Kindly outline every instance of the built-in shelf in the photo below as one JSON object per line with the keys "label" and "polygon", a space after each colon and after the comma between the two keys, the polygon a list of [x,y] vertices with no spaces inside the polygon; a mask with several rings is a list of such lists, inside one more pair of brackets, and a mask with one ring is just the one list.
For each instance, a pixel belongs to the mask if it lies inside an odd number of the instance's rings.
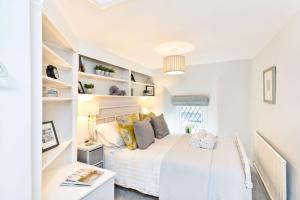
{"label": "built-in shelf", "polygon": [[106,95],[92,94],[79,94],[79,96],[95,97],[108,98],[133,98],[133,96],[124,96],[110,95]]}
{"label": "built-in shelf", "polygon": [[50,85],[55,87],[64,88],[72,88],[72,85],[59,80],[55,79],[45,76],[43,76],[43,85]]}
{"label": "built-in shelf", "polygon": [[110,81],[122,82],[126,83],[127,82],[128,84],[128,80],[121,79],[112,77],[103,76],[89,73],[80,72],[78,73],[80,77],[86,77],[96,79],[98,79]]}
{"label": "built-in shelf", "polygon": [[110,95],[106,95],[90,94],[78,94],[80,98],[81,97],[92,97],[107,98],[140,98],[151,97],[155,97],[153,96],[124,96]]}
{"label": "built-in shelf", "polygon": [[57,67],[64,69],[72,69],[72,65],[71,65],[60,56],[56,53],[49,47],[45,44],[43,44],[43,57],[49,62]]}
{"label": "built-in shelf", "polygon": [[72,101],[72,98],[62,97],[43,97],[43,101],[46,102],[59,102]]}
{"label": "built-in shelf", "polygon": [[42,170],[44,171],[58,156],[68,148],[68,147],[72,142],[72,140],[68,140],[62,143],[58,146],[57,147],[52,149],[48,151],[43,153],[42,158]]}
{"label": "built-in shelf", "polygon": [[139,85],[146,86],[151,86],[155,87],[155,85],[154,84],[150,84],[138,82],[131,81],[131,84]]}

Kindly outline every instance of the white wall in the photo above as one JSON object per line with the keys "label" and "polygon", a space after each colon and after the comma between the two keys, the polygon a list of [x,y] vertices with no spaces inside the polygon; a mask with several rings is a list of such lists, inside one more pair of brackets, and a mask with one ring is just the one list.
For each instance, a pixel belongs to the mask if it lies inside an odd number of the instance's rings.
{"label": "white wall", "polygon": [[30,45],[30,3],[27,1],[18,1],[0,0],[0,11],[1,15],[0,20],[1,29],[0,34],[0,61],[8,68],[8,79],[0,78],[0,141],[1,163],[0,168],[2,181],[0,183],[1,199],[6,200],[17,200],[21,199],[28,200],[32,199],[31,164],[31,80]]}
{"label": "white wall", "polygon": [[[255,58],[253,62],[251,76],[251,93],[252,127],[252,133],[257,130],[270,141],[288,162],[288,199],[293,200],[300,199],[300,147],[299,143],[300,139],[299,117],[300,109],[299,103],[300,95],[300,24],[300,13],[298,13],[290,22]],[[268,104],[263,102],[263,70],[274,65],[277,65],[277,101],[276,105]]]}
{"label": "white wall", "polygon": [[182,129],[179,124],[179,120],[177,116],[175,107],[172,105],[171,100],[172,95],[209,95],[210,101],[208,108],[208,130],[209,130],[220,136],[227,136],[239,132],[242,137],[242,140],[248,153],[250,147],[249,143],[250,139],[249,126],[249,84],[251,61],[247,60],[242,61],[235,61],[211,64],[189,66],[185,74],[178,76],[169,76],[165,75],[159,70],[154,71],[155,82],[161,84],[164,88],[159,88],[157,92],[158,96],[151,106],[151,109],[157,112],[162,112],[166,115],[166,119],[168,122],[172,132],[182,132]]}

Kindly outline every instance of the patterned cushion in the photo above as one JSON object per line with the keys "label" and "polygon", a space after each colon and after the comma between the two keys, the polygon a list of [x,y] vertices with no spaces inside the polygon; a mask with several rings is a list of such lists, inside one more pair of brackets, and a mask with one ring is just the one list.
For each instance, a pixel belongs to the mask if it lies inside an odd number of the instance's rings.
{"label": "patterned cushion", "polygon": [[117,119],[118,124],[119,132],[122,138],[128,149],[133,150],[137,148],[137,145],[134,131],[134,127],[133,123],[136,121],[138,121],[138,117],[135,115],[129,115],[131,116],[121,117]]}
{"label": "patterned cushion", "polygon": [[147,114],[139,113],[139,118],[141,121],[145,120],[150,121],[152,117],[153,117],[157,116],[152,112],[151,112]]}

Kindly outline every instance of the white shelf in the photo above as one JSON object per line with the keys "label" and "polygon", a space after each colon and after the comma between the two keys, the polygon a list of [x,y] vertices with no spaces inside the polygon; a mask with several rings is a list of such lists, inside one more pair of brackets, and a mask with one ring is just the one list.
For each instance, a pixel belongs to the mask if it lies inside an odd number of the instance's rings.
{"label": "white shelf", "polygon": [[78,73],[80,77],[86,77],[96,79],[98,79],[110,81],[122,82],[126,83],[127,81],[127,83],[130,81],[122,79],[121,79],[110,77],[98,75],[89,73],[79,72]]}
{"label": "white shelf", "polygon": [[50,85],[55,87],[64,88],[72,88],[72,85],[59,80],[55,79],[45,76],[43,76],[43,84]]}
{"label": "white shelf", "polygon": [[147,86],[151,86],[155,87],[155,85],[153,84],[149,84],[138,82],[131,81],[131,84],[140,85]]}
{"label": "white shelf", "polygon": [[43,44],[43,57],[45,57],[50,63],[48,64],[52,64],[63,69],[72,69],[72,65],[70,64],[61,57],[45,44]]}
{"label": "white shelf", "polygon": [[[71,200],[76,199],[82,199],[94,191],[99,187],[104,184],[113,179],[116,173],[110,171],[93,166],[77,162],[74,163],[67,165],[57,170],[50,170],[44,175],[42,191],[42,199],[47,200],[67,199]],[[88,169],[100,170],[104,172],[100,177],[96,179],[92,185],[88,187],[63,187],[59,185],[65,180],[65,178],[69,175],[78,170],[83,168]]]}
{"label": "white shelf", "polygon": [[133,96],[123,96],[111,95],[107,95],[93,94],[79,94],[79,96],[86,96],[93,97],[108,98],[136,98]]}
{"label": "white shelf", "polygon": [[72,142],[72,140],[68,140],[62,143],[58,146],[57,147],[50,150],[42,154],[42,169],[43,171],[58,157]]}
{"label": "white shelf", "polygon": [[46,102],[59,102],[72,101],[72,98],[60,97],[43,97],[43,101]]}

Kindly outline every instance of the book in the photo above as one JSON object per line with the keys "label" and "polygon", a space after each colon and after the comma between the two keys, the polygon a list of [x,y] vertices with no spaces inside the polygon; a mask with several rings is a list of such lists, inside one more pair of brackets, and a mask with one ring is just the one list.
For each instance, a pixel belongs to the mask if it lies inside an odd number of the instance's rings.
{"label": "book", "polygon": [[61,186],[91,186],[97,178],[101,176],[104,172],[99,170],[89,169],[80,169],[68,176],[61,184]]}

